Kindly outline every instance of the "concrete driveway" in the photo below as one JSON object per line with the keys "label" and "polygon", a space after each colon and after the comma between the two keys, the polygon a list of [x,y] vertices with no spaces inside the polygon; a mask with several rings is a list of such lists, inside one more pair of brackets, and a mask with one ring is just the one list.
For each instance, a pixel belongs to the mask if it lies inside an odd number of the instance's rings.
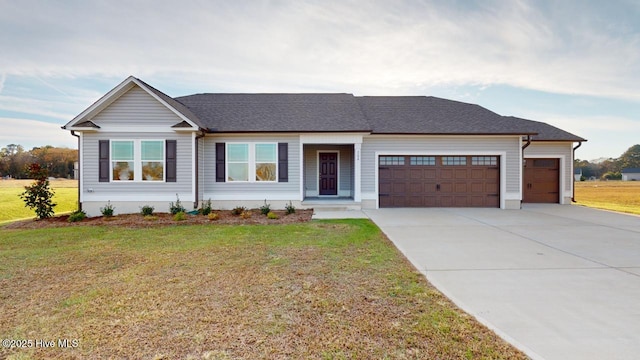
{"label": "concrete driveway", "polygon": [[548,205],[529,205],[520,210],[478,209],[382,209],[365,211],[417,268],[426,275],[429,281],[462,308],[534,359],[637,359],[640,353],[640,217],[590,209],[578,206]]}

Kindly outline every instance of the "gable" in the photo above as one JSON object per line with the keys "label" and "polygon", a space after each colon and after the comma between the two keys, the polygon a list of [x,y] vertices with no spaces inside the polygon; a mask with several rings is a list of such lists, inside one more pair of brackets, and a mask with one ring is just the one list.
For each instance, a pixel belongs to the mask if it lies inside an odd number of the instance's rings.
{"label": "gable", "polygon": [[139,86],[135,85],[130,89],[93,117],[91,121],[105,131],[116,128],[120,129],[127,128],[151,127],[158,128],[168,128],[183,121],[182,119],[164,105],[154,98]]}

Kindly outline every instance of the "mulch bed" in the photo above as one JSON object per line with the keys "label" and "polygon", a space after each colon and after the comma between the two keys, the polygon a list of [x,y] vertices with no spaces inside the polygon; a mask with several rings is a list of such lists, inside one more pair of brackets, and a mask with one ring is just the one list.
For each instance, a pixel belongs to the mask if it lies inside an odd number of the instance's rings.
{"label": "mulch bed", "polygon": [[216,210],[212,212],[219,214],[217,220],[209,220],[208,216],[198,215],[187,215],[186,219],[181,221],[174,220],[172,214],[164,213],[155,213],[152,218],[148,219],[139,214],[120,214],[109,218],[101,217],[93,217],[87,218],[81,221],[73,222],[68,221],[69,215],[63,215],[41,220],[27,220],[10,223],[4,226],[5,229],[34,229],[54,227],[81,226],[116,226],[134,228],[142,228],[201,224],[209,224],[213,225],[226,224],[233,224],[237,225],[248,224],[285,224],[307,222],[311,220],[313,213],[313,209],[300,209],[292,214],[286,215],[285,211],[274,210],[273,212],[278,215],[278,219],[270,219],[260,213],[260,209],[252,209],[250,217],[244,218],[234,215],[228,210]]}

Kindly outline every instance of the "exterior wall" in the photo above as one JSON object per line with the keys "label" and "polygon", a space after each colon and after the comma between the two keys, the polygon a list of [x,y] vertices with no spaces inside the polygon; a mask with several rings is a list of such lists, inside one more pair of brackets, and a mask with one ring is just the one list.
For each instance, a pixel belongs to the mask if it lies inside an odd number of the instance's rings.
{"label": "exterior wall", "polygon": [[501,156],[501,196],[502,208],[508,209],[519,208],[522,196],[521,189],[521,139],[517,136],[456,136],[402,135],[394,136],[373,135],[364,137],[362,147],[362,208],[375,208],[377,204],[378,191],[377,186],[377,163],[376,154],[413,154],[436,155],[463,155],[476,154],[492,155],[497,154]]}
{"label": "exterior wall", "polygon": [[339,151],[339,182],[338,195],[353,197],[353,145],[324,145],[308,144],[304,146],[304,191],[306,197],[313,196],[318,196],[318,151]]}
{"label": "exterior wall", "polygon": [[574,175],[573,168],[573,142],[537,142],[533,141],[524,151],[524,158],[556,158],[560,159],[560,204],[571,204],[571,200],[573,196]]}
{"label": "exterior wall", "polygon": [[[203,147],[200,159],[204,171],[200,175],[202,195],[201,200],[211,199],[215,208],[222,208],[222,204],[228,203],[228,207],[243,206],[241,202],[246,201],[249,207],[263,206],[265,199],[275,208],[284,208],[285,202],[291,200],[295,201],[300,199],[300,169],[299,136],[286,134],[256,134],[226,135],[209,135],[199,140]],[[215,146],[216,142],[288,142],[288,182],[245,182],[241,183],[227,182],[216,182],[215,165]],[[277,200],[282,200],[282,204],[275,205]]]}
{"label": "exterior wall", "polygon": [[622,180],[625,181],[639,181],[640,179],[640,173],[623,173],[622,176]]}
{"label": "exterior wall", "polygon": [[[168,211],[169,202],[176,201],[176,194],[188,209],[195,200],[193,174],[193,134],[189,132],[175,132],[170,126],[183,120],[140,88],[135,86],[90,120],[102,127],[96,131],[81,132],[80,153],[82,157],[81,166],[80,199],[83,209],[91,216],[101,215],[99,209],[109,201],[116,207],[115,212],[120,213],[138,212],[143,205],[155,206],[157,211]],[[177,182],[99,182],[99,140],[119,140],[137,140],[151,139],[160,140],[177,140]]]}

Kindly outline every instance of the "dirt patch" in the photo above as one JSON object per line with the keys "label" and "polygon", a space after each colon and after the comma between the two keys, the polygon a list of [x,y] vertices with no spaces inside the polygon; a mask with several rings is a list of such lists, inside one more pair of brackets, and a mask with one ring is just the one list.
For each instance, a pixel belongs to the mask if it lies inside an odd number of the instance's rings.
{"label": "dirt patch", "polygon": [[187,215],[185,220],[179,221],[174,220],[174,215],[166,213],[157,213],[152,216],[146,218],[139,214],[122,214],[107,218],[102,216],[87,218],[81,221],[73,222],[68,221],[69,215],[63,215],[41,220],[27,220],[14,222],[4,226],[5,229],[34,229],[54,227],[81,226],[116,226],[134,228],[142,228],[185,225],[202,224],[232,224],[236,225],[249,224],[285,224],[306,222],[310,221],[313,214],[313,209],[301,209],[292,214],[287,215],[284,210],[277,210],[271,211],[279,217],[276,219],[270,219],[260,213],[260,209],[253,209],[250,216],[245,218],[233,214],[228,210],[213,211],[218,215],[217,220],[210,220],[207,216],[199,215]]}

